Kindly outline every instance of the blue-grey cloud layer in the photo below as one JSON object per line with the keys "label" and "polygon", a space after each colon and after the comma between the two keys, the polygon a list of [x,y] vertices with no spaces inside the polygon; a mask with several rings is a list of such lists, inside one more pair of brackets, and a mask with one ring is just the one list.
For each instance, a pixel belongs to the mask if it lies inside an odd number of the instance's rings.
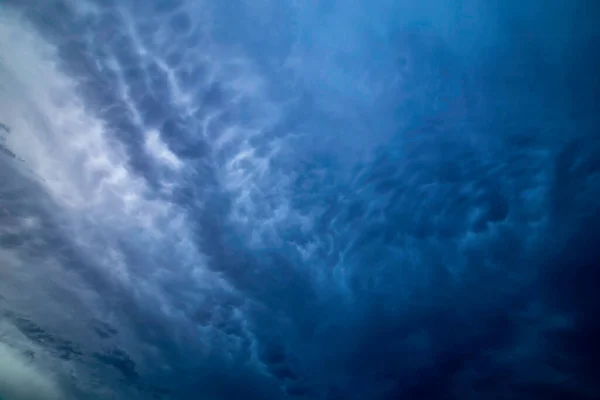
{"label": "blue-grey cloud layer", "polygon": [[[73,1],[5,2],[0,15],[0,308],[0,349],[19,365],[19,379],[32,379],[54,397],[85,399],[391,399],[597,398],[600,394],[593,362],[598,358],[597,250],[593,240],[599,229],[600,156],[598,102],[596,9],[589,5],[556,1],[541,8],[532,4],[448,1],[438,4],[409,5],[385,0],[374,2],[229,2],[139,1],[111,2]],[[0,397],[33,399],[35,394],[17,391],[0,360]]]}

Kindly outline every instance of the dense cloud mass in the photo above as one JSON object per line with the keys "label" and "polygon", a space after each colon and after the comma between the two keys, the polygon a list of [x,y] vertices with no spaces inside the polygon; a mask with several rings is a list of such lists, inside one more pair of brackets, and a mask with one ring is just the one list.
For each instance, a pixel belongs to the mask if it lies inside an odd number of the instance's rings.
{"label": "dense cloud mass", "polygon": [[141,399],[202,400],[589,399],[600,399],[599,297],[600,167],[600,15],[593,1],[397,0],[220,0],[5,0],[0,3],[0,400]]}

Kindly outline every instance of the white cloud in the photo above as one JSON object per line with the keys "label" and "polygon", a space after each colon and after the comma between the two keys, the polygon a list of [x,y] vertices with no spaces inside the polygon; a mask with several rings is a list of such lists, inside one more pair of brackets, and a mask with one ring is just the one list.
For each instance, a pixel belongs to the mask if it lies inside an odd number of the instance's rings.
{"label": "white cloud", "polygon": [[157,130],[149,130],[146,134],[145,146],[146,150],[152,157],[174,169],[179,169],[183,166],[183,162],[171,151],[165,142],[161,139],[160,134]]}

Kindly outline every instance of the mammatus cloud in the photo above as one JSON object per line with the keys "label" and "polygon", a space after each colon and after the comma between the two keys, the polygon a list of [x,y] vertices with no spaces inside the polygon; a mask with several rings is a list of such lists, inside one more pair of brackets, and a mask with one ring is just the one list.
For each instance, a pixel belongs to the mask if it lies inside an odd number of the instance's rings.
{"label": "mammatus cloud", "polygon": [[594,63],[586,46],[574,47],[566,37],[591,37],[588,19],[550,23],[578,12],[553,4],[544,15],[512,2],[502,6],[451,1],[421,5],[386,0],[354,3],[129,1],[109,3],[75,0],[25,4],[8,1],[0,17],[0,309],[6,328],[0,340],[0,360],[11,360],[18,369],[0,366],[0,396],[12,398],[17,379],[30,379],[66,398],[265,399],[529,398],[534,397],[595,398],[600,390],[592,372],[596,307],[593,267],[597,255],[588,241],[597,232],[598,156],[592,82],[582,82]]}

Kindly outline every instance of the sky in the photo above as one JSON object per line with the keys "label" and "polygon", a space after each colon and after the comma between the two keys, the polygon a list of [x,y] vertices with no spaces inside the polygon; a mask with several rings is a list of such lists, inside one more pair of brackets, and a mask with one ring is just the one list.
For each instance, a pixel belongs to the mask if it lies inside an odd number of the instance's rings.
{"label": "sky", "polygon": [[203,400],[590,399],[600,398],[597,368],[600,301],[598,294],[600,255],[595,239],[600,231],[600,101],[600,26],[594,1],[439,0],[321,0],[5,0],[0,3],[0,400],[79,400],[122,399]]}

